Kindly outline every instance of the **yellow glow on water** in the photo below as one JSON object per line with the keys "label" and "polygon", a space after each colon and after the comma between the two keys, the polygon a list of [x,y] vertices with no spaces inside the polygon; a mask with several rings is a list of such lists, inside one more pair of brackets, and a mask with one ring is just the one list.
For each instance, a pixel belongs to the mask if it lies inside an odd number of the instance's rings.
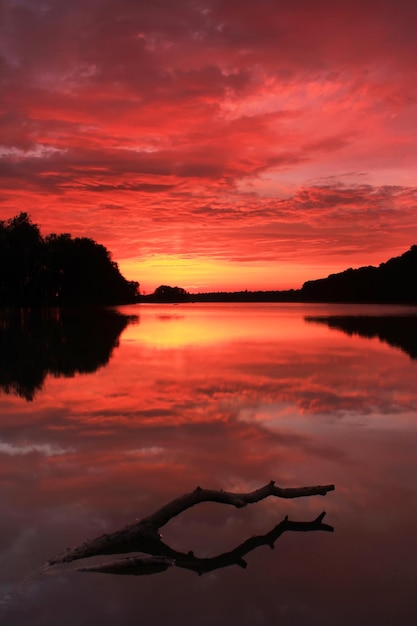
{"label": "yellow glow on water", "polygon": [[130,341],[143,343],[156,348],[176,348],[184,346],[191,346],[211,344],[230,340],[230,328],[227,326],[209,325],[202,319],[189,317],[185,318],[179,313],[161,312],[161,313],[151,317],[147,316],[143,323],[137,326],[130,326],[125,332],[123,336],[123,341]]}
{"label": "yellow glow on water", "polygon": [[[283,343],[298,341],[304,338],[308,341],[317,340],[318,335],[323,336],[329,331],[319,326],[311,328],[300,318],[291,313],[297,305],[263,305],[255,304],[253,312],[249,305],[245,304],[240,312],[238,306],[231,304],[214,305],[211,309],[205,305],[188,303],[175,305],[137,305],[134,313],[139,313],[140,323],[128,326],[123,335],[123,342],[134,342],[143,343],[156,348],[175,348],[185,346],[200,346],[234,342],[256,341],[267,342],[278,339]],[[281,312],[278,325],[276,314],[278,309]]]}

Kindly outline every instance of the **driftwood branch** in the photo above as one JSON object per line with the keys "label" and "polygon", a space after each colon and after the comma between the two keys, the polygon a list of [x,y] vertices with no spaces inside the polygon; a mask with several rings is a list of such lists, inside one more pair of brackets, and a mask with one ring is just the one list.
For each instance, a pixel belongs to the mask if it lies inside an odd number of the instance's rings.
{"label": "driftwood branch", "polygon": [[161,546],[165,551],[165,556],[151,557],[143,557],[139,556],[77,569],[76,571],[84,572],[107,573],[121,575],[145,575],[157,573],[167,570],[170,566],[175,566],[193,571],[200,575],[218,569],[233,565],[237,565],[246,569],[247,564],[243,557],[250,552],[260,546],[266,545],[273,549],[276,541],[284,532],[289,531],[297,532],[320,531],[333,532],[333,527],[323,523],[325,512],[324,512],[312,521],[303,522],[291,521],[287,517],[265,535],[252,536],[232,550],[213,557],[205,558],[199,558],[191,552],[185,553],[174,550],[161,541]]}
{"label": "driftwood branch", "polygon": [[151,515],[137,522],[112,533],[103,535],[85,543],[49,561],[49,566],[99,555],[118,554],[140,552],[157,556],[167,556],[167,547],[161,540],[158,530],[170,520],[184,511],[202,502],[216,502],[230,505],[240,508],[271,496],[283,498],[293,498],[317,495],[325,495],[330,491],[334,490],[334,485],[293,488],[278,488],[273,481],[255,491],[246,493],[234,493],[221,490],[209,490],[198,487],[193,491],[175,499]]}
{"label": "driftwood branch", "polygon": [[148,524],[155,528],[160,528],[170,520],[184,511],[202,502],[214,502],[232,505],[237,508],[242,508],[249,504],[252,504],[271,496],[288,499],[318,495],[324,496],[330,491],[334,490],[334,485],[294,488],[282,488],[275,485],[274,481],[252,492],[242,493],[234,493],[221,490],[211,490],[198,487],[193,491],[177,498],[148,517],[141,521]]}

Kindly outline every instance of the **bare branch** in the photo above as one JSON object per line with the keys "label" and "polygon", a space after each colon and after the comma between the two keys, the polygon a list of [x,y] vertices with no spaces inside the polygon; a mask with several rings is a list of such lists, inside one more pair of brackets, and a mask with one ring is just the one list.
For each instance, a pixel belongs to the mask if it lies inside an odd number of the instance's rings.
{"label": "bare branch", "polygon": [[203,502],[214,502],[232,505],[237,508],[241,508],[249,504],[255,503],[270,496],[288,499],[289,498],[307,497],[317,495],[325,495],[330,491],[334,490],[334,485],[316,486],[296,488],[282,488],[275,485],[274,480],[264,486],[252,492],[244,493],[234,493],[221,490],[211,490],[198,487],[193,491],[177,498],[160,509],[150,516],[142,520],[142,522],[148,523],[154,528],[160,528],[174,517],[191,507]]}
{"label": "bare branch", "polygon": [[161,542],[166,551],[166,557],[133,557],[98,565],[81,568],[75,571],[87,572],[107,573],[121,575],[144,575],[163,572],[171,566],[175,566],[193,571],[200,575],[214,570],[233,565],[237,565],[246,569],[247,564],[243,557],[250,552],[260,546],[266,545],[273,549],[276,541],[286,531],[302,532],[315,531],[333,532],[333,527],[323,523],[325,511],[312,521],[304,522],[291,521],[287,517],[265,535],[252,536],[232,550],[210,558],[198,558],[191,552],[185,553],[176,551]]}
{"label": "bare branch", "polygon": [[142,552],[146,554],[161,555],[166,555],[158,530],[174,517],[186,510],[202,502],[216,502],[230,505],[240,508],[271,496],[283,498],[293,498],[317,495],[325,495],[330,491],[334,490],[334,485],[294,488],[278,488],[272,480],[271,482],[255,491],[246,493],[234,493],[221,490],[209,490],[198,487],[193,491],[177,498],[149,516],[137,522],[110,534],[105,534],[81,545],[48,562],[49,565],[66,562],[98,555]]}

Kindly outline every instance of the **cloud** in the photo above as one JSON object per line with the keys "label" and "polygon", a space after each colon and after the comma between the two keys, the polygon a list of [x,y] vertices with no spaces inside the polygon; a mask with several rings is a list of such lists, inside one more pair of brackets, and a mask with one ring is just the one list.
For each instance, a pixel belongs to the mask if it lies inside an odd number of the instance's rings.
{"label": "cloud", "polygon": [[2,441],[0,441],[0,454],[4,454],[10,456],[22,456],[36,453],[46,457],[64,455],[74,451],[69,448],[64,448],[48,444],[37,444],[33,443],[16,445]]}
{"label": "cloud", "polygon": [[[1,180],[0,217],[5,218],[27,209],[46,232],[61,230],[95,238],[111,249],[117,261],[149,259],[156,254],[191,254],[236,262],[276,261],[278,273],[282,257],[291,258],[291,274],[301,283],[325,264],[328,272],[343,269],[339,264],[348,250],[354,265],[373,263],[379,247],[388,257],[409,248],[417,236],[413,217],[415,193],[417,98],[413,63],[417,50],[413,27],[416,9],[408,0],[331,5],[324,0],[313,3],[263,0],[257,3],[211,0],[201,4],[185,0],[175,7],[166,0],[153,5],[125,0],[112,4],[75,0],[69,6],[53,0],[44,5],[13,1],[1,5],[3,32],[0,49],[2,90],[0,113],[0,176]],[[272,287],[272,265],[264,267]],[[117,223],[112,207],[119,206]]]}

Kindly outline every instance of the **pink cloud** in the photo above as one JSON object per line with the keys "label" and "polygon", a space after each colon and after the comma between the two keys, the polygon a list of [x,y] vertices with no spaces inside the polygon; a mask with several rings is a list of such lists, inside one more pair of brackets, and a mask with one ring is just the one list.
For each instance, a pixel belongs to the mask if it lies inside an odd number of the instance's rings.
{"label": "pink cloud", "polygon": [[[73,2],[68,8],[55,1],[43,7],[12,1],[2,6],[2,78],[4,87],[0,103],[0,177],[1,181],[0,216],[4,218],[27,209],[45,232],[62,230],[95,238],[111,248],[116,260],[128,260],[131,268],[149,254],[173,253],[251,262],[266,260],[269,286],[292,248],[290,273],[300,282],[326,266],[332,272],[343,268],[336,259],[350,250],[353,265],[368,264],[409,248],[417,236],[414,220],[417,109],[413,61],[417,47],[412,26],[416,10],[409,1],[353,3],[344,6],[305,2],[210,2],[200,5],[185,1],[174,9],[167,1],[154,6],[125,0],[113,5]],[[182,236],[172,233],[171,224],[176,224]]]}

